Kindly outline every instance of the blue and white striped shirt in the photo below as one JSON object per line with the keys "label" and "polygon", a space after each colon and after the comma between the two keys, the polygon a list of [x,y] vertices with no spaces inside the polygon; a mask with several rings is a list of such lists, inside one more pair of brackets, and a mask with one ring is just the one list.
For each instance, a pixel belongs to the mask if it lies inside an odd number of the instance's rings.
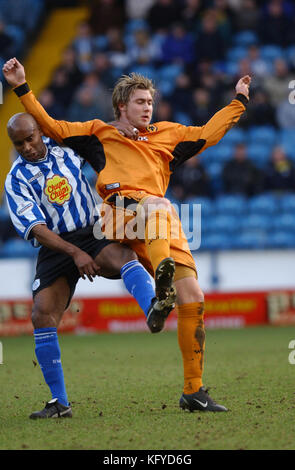
{"label": "blue and white striped shirt", "polygon": [[[14,163],[6,178],[5,187],[7,201],[12,222],[18,233],[23,239],[30,239],[31,229],[38,224],[46,224],[49,229],[58,234],[74,231],[95,223],[99,218],[99,212],[97,206],[97,201],[85,176],[82,172],[84,160],[70,148],[60,146],[50,138],[42,138],[48,150],[44,159],[32,163],[19,156]],[[32,239],[32,244],[37,246],[36,240]]]}

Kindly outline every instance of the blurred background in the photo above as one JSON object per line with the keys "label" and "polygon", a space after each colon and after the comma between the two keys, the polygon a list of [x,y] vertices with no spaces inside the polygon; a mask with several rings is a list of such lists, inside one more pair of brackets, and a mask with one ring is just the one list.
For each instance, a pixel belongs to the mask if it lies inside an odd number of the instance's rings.
{"label": "blurred background", "polygon": [[[252,78],[250,101],[247,111],[236,126],[228,132],[219,144],[187,162],[174,173],[166,196],[175,204],[201,204],[201,246],[194,252],[201,286],[207,295],[206,308],[207,327],[241,327],[245,325],[266,323],[283,324],[295,322],[295,134],[295,3],[287,0],[59,0],[0,0],[0,66],[13,55],[24,63],[29,84],[49,114],[58,120],[83,121],[93,119],[112,120],[111,93],[115,82],[123,73],[138,72],[152,78],[158,90],[153,121],[167,120],[189,125],[203,125],[235,96],[235,84],[242,75],[250,74]],[[15,157],[6,133],[6,124],[11,115],[22,110],[18,100],[8,89],[0,72],[4,102],[0,106],[0,190],[2,196],[0,210],[0,335],[31,332],[30,317],[31,284],[38,250],[18,237],[10,221],[3,192],[5,178]],[[64,317],[63,328],[70,331],[127,331],[146,330],[144,315],[126,292],[121,282],[97,279],[93,285],[86,281],[80,281],[70,309]],[[189,229],[195,228],[191,210],[184,225]],[[87,165],[84,170],[94,187],[95,174]],[[166,328],[176,329],[176,315],[172,314]]]}

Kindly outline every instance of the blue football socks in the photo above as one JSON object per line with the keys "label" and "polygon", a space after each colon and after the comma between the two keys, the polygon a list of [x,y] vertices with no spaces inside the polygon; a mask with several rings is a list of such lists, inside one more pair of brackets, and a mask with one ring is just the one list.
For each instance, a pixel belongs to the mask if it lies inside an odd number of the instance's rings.
{"label": "blue football socks", "polygon": [[152,279],[149,274],[143,266],[136,260],[127,263],[122,267],[120,271],[121,277],[128,291],[136,300],[146,316],[148,312],[152,300],[155,296],[155,291],[153,286]]}
{"label": "blue football socks", "polygon": [[68,400],[66,391],[62,366],[61,361],[61,355],[56,328],[52,327],[48,328],[34,329],[35,347],[35,352],[45,380],[50,389],[53,398],[57,398],[60,403],[68,407]]}

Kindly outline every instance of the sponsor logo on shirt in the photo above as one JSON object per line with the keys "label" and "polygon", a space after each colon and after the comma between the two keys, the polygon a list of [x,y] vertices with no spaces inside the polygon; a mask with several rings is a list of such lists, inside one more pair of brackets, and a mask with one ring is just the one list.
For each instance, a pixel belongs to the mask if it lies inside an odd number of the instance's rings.
{"label": "sponsor logo on shirt", "polygon": [[42,176],[42,172],[40,170],[39,172],[27,181],[30,183],[31,183],[35,180]]}
{"label": "sponsor logo on shirt", "polygon": [[20,216],[25,213],[25,212],[29,210],[34,206],[33,202],[30,202],[23,204],[18,207],[16,211],[16,213],[19,217]]}
{"label": "sponsor logo on shirt", "polygon": [[116,189],[120,187],[120,183],[118,182],[116,183],[114,183],[105,185],[105,189],[107,190]]}
{"label": "sponsor logo on shirt", "polygon": [[40,285],[40,279],[35,279],[32,285],[32,290],[35,291]]}
{"label": "sponsor logo on shirt", "polygon": [[54,147],[51,149],[51,153],[55,155],[57,157],[62,157],[64,156],[64,152],[63,149],[62,149],[59,147]]}
{"label": "sponsor logo on shirt", "polygon": [[152,124],[148,125],[150,126],[147,126],[146,130],[149,132],[156,132],[158,130],[157,126],[156,126]]}
{"label": "sponsor logo on shirt", "polygon": [[54,175],[53,177],[46,180],[44,191],[47,197],[49,202],[60,205],[62,205],[71,198],[72,188],[66,176]]}

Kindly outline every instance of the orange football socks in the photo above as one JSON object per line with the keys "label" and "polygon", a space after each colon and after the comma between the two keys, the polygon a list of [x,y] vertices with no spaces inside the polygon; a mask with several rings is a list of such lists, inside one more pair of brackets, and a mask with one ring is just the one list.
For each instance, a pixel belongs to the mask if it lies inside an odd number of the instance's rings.
{"label": "orange football socks", "polygon": [[202,378],[204,362],[205,335],[204,322],[204,302],[196,302],[194,303],[190,303],[178,305],[178,342],[182,354],[184,371],[184,394],[191,394],[197,392],[202,385]]}
{"label": "orange football socks", "polygon": [[160,262],[164,259],[170,256],[171,221],[171,217],[170,213],[165,210],[158,210],[152,212],[149,217],[146,224],[145,233],[145,242],[148,254],[152,265],[155,272]]}

